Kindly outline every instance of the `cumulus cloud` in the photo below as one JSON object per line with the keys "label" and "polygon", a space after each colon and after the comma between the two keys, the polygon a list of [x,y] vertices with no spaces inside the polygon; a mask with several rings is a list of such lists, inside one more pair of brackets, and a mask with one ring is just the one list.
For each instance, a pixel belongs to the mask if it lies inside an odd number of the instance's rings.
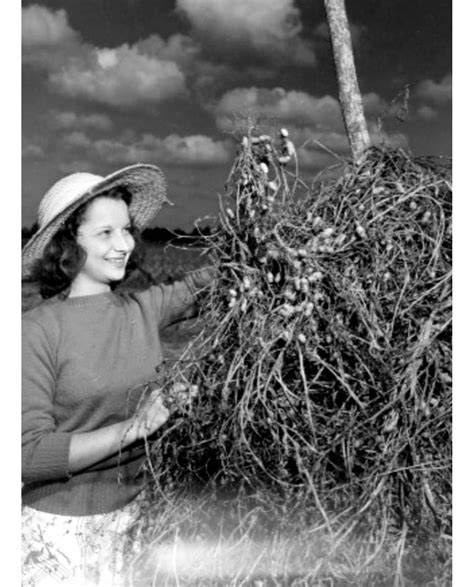
{"label": "cumulus cloud", "polygon": [[294,6],[293,0],[240,0],[236,2],[222,2],[222,0],[177,0],[177,9],[187,17],[192,26],[194,35],[207,45],[218,46],[221,55],[236,50],[246,54],[250,50],[267,59],[285,60],[303,65],[315,65],[315,58],[312,44],[300,36],[302,29],[299,9]]}
{"label": "cumulus cloud", "polygon": [[417,113],[419,117],[425,120],[432,120],[438,117],[438,115],[437,111],[430,106],[426,105],[423,105],[418,108]]}
{"label": "cumulus cloud", "polygon": [[344,131],[340,108],[337,100],[330,96],[316,98],[303,92],[287,91],[282,88],[267,89],[252,87],[232,90],[223,95],[214,112],[217,126],[223,131],[233,132],[241,124],[240,120],[250,116],[262,122],[268,121],[270,127],[277,125],[286,126],[292,140],[297,148],[298,165],[302,168],[321,168],[334,162],[334,157],[328,153],[328,149],[339,153],[347,151],[348,145]]}
{"label": "cumulus cloud", "polygon": [[87,155],[112,164],[123,165],[140,162],[158,162],[176,166],[185,165],[204,166],[230,162],[232,146],[229,141],[216,140],[204,135],[180,136],[174,133],[163,138],[147,133],[137,136],[131,131],[124,132],[120,137],[95,140],[90,138],[83,131],[75,131],[63,137],[64,146],[77,152],[87,150]]}
{"label": "cumulus cloud", "polygon": [[84,58],[84,48],[79,34],[70,27],[65,10],[54,11],[40,5],[32,5],[22,9],[22,62],[48,73],[61,68],[71,59]]}
{"label": "cumulus cloud", "polygon": [[23,58],[25,62],[47,71],[49,83],[58,92],[73,98],[82,98],[114,106],[127,108],[145,103],[155,103],[187,93],[185,75],[178,65],[179,59],[183,59],[189,50],[183,37],[175,36],[169,44],[157,37],[149,42],[149,46],[161,49],[148,53],[138,45],[130,46],[126,44],[113,48],[99,48],[83,42],[78,34],[70,27],[64,10],[54,11],[34,5],[23,10]]}
{"label": "cumulus cloud", "polygon": [[452,99],[452,75],[448,73],[439,83],[430,79],[420,82],[415,90],[416,96],[437,105],[441,105],[450,102]]}
{"label": "cumulus cloud", "polygon": [[230,63],[217,63],[203,57],[201,44],[189,36],[181,34],[173,34],[165,41],[159,35],[155,34],[133,45],[140,53],[159,59],[176,63],[185,76],[188,86],[201,101],[205,102],[218,96],[230,88],[241,84],[244,79],[247,83],[251,80],[264,80],[274,75],[273,71],[263,66],[249,65],[241,65],[237,67]]}
{"label": "cumulus cloud", "polygon": [[170,36],[166,41],[157,34],[151,35],[145,39],[138,41],[135,46],[138,52],[164,60],[171,61],[177,64],[181,67],[188,67],[193,66],[200,57],[200,53],[201,49],[199,44],[189,36],[177,33]]}
{"label": "cumulus cloud", "polygon": [[209,137],[201,135],[195,135],[184,137],[172,134],[163,140],[161,145],[171,161],[177,164],[207,164],[226,163],[229,159],[228,145],[222,141],[215,141]]}
{"label": "cumulus cloud", "polygon": [[110,130],[113,126],[113,122],[107,115],[96,113],[82,115],[69,111],[62,111],[64,112],[53,113],[54,123],[57,127],[65,129],[80,128],[91,128],[104,131]]}
{"label": "cumulus cloud", "polygon": [[[191,90],[201,102],[214,100],[228,89],[253,80],[263,81],[275,73],[267,64],[252,59],[247,65],[240,63],[238,68],[234,62],[215,62],[214,57],[222,51],[209,53],[207,58],[203,56],[202,43],[188,35],[174,34],[165,40],[156,33],[131,45],[99,48],[84,42],[78,33],[69,28],[65,11],[54,12],[44,7],[24,8],[24,23],[35,22],[36,14],[39,10],[43,26],[34,33],[25,34],[23,58],[25,62],[46,72],[49,84],[55,91],[72,98],[80,98],[125,109],[158,103],[165,100],[188,95]],[[280,21],[272,21],[275,12],[270,10],[270,29],[274,31],[275,44],[265,45],[276,56],[279,47],[288,49],[292,59],[297,53],[297,47],[288,44],[300,38],[292,36],[299,30],[299,25],[285,31]],[[236,42],[249,45],[245,38],[236,33]],[[51,43],[33,44],[33,39],[41,39],[49,39]],[[279,7],[286,6],[291,13],[291,2],[286,1]],[[192,15],[194,4],[189,4],[188,9]],[[214,7],[219,13],[220,4],[214,3]],[[256,35],[255,42],[260,42],[261,35]],[[279,35],[275,32],[279,25],[281,29]],[[228,23],[237,31],[236,24]],[[54,38],[57,44],[51,44]]]}
{"label": "cumulus cloud", "polygon": [[29,143],[24,145],[22,149],[22,154],[23,158],[27,158],[36,159],[41,158],[45,155],[44,150],[40,145],[33,143]]}
{"label": "cumulus cloud", "polygon": [[342,119],[338,101],[329,95],[318,98],[311,96],[305,92],[293,91],[287,91],[282,88],[269,89],[252,87],[250,88],[237,88],[224,94],[214,110],[217,126],[222,130],[229,131],[233,130],[236,116],[256,115],[268,119],[273,119],[282,123],[300,126],[312,125],[322,129],[342,128]]}
{"label": "cumulus cloud", "polygon": [[103,169],[97,166],[96,162],[80,158],[81,159],[66,160],[62,160],[57,163],[58,172],[59,171],[65,175],[75,173],[79,171],[84,172],[103,174]]}
{"label": "cumulus cloud", "polygon": [[[273,128],[277,125],[286,126],[297,149],[299,166],[303,167],[320,168],[335,161],[334,156],[347,156],[350,151],[347,137],[338,100],[330,95],[315,97],[303,92],[287,91],[282,88],[267,89],[252,87],[232,90],[223,95],[213,111],[217,126],[223,131],[231,132],[239,130],[239,124],[249,115],[259,121],[268,120],[268,127]],[[386,102],[376,93],[368,93],[362,97],[364,108],[368,121],[370,133],[375,145],[381,142],[394,146],[406,145],[406,136],[383,132],[377,127],[377,118],[388,109]]]}
{"label": "cumulus cloud", "polygon": [[368,117],[376,117],[386,113],[389,106],[385,100],[378,94],[374,92],[370,92],[362,96],[362,101],[365,114]]}
{"label": "cumulus cloud", "polygon": [[52,11],[40,5],[35,4],[27,7],[22,10],[22,43],[25,47],[46,46],[56,46],[75,39],[77,35],[73,29],[69,26],[66,12],[64,10]]}
{"label": "cumulus cloud", "polygon": [[[229,91],[224,94],[213,110],[217,125],[222,131],[233,131],[236,117],[244,117],[248,115],[252,115],[299,127],[309,126],[319,131],[339,131],[344,129],[339,101],[331,95],[315,97],[301,91],[288,91],[279,87],[271,89],[253,87],[249,88],[238,88]],[[367,93],[362,98],[365,114],[369,117],[377,117],[387,109],[386,103],[377,93]]]}
{"label": "cumulus cloud", "polygon": [[94,49],[90,60],[84,61],[74,60],[65,67],[51,74],[50,81],[56,89],[65,94],[74,97],[83,97],[115,106],[124,107],[130,106],[140,102],[156,102],[186,93],[185,80],[184,76],[175,63],[156,59],[139,53],[136,48],[125,45],[115,49]]}
{"label": "cumulus cloud", "polygon": [[92,143],[88,136],[87,136],[85,132],[81,131],[73,131],[65,136],[63,139],[63,142],[66,146],[76,148],[90,148]]}

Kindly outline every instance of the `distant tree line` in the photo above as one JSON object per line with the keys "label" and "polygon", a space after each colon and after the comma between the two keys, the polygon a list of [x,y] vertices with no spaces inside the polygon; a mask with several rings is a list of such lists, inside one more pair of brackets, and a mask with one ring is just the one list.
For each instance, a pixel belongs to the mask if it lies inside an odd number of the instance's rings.
{"label": "distant tree line", "polygon": [[170,230],[166,228],[157,227],[144,229],[142,233],[142,238],[144,242],[155,243],[161,243],[165,244],[179,241],[179,243],[183,245],[187,244],[192,245],[199,244],[202,239],[210,235],[212,231],[212,228],[208,226],[202,227],[195,227],[191,232],[187,232],[181,229]]}
{"label": "distant tree line", "polygon": [[[204,237],[209,236],[212,230],[211,226],[205,226],[201,227],[195,227],[191,232],[187,232],[179,228],[172,230],[160,227],[146,228],[142,233],[142,240],[146,243],[152,243],[167,244],[171,242],[183,245],[199,245]],[[22,227],[22,247],[38,229],[38,225],[36,221],[29,227]]]}

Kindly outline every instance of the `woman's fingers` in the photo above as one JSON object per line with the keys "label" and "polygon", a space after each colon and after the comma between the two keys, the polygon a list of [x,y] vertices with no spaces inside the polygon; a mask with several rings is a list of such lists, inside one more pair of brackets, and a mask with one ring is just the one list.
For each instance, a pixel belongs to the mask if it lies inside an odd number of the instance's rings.
{"label": "woman's fingers", "polygon": [[160,388],[156,388],[151,391],[149,396],[149,400],[153,400],[161,396],[162,398],[162,392]]}
{"label": "woman's fingers", "polygon": [[160,389],[156,389],[151,392],[146,401],[134,418],[138,437],[145,438],[152,434],[166,422],[169,417],[169,411],[165,406],[163,402],[163,397]]}
{"label": "woman's fingers", "polygon": [[176,394],[184,392],[188,389],[188,385],[182,382],[177,382],[172,384],[171,391],[172,394]]}
{"label": "woman's fingers", "polygon": [[182,381],[175,382],[169,387],[163,400],[166,407],[167,407],[172,411],[178,410],[179,411],[186,409],[190,406],[192,400],[198,395],[199,389],[197,385]]}
{"label": "woman's fingers", "polygon": [[160,397],[155,400],[150,409],[149,416],[151,421],[158,426],[160,426],[165,423],[169,416],[169,410],[164,406],[163,401],[161,397]]}

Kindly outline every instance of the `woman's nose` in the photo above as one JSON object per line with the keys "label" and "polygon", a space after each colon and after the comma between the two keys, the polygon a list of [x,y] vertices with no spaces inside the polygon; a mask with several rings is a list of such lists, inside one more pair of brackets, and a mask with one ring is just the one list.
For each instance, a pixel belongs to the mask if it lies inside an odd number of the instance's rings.
{"label": "woman's nose", "polygon": [[134,245],[134,240],[132,236],[128,233],[124,234],[121,232],[117,232],[114,239],[114,244],[113,242],[114,248],[118,251],[125,252],[129,252],[133,249]]}

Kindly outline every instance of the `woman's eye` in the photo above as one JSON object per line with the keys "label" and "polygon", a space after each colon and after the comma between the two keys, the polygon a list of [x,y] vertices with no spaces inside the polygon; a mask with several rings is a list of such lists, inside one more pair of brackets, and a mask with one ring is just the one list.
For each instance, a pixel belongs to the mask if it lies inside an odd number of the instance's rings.
{"label": "woman's eye", "polygon": [[102,231],[101,231],[100,235],[105,237],[110,236],[111,232],[111,230],[107,229]]}

